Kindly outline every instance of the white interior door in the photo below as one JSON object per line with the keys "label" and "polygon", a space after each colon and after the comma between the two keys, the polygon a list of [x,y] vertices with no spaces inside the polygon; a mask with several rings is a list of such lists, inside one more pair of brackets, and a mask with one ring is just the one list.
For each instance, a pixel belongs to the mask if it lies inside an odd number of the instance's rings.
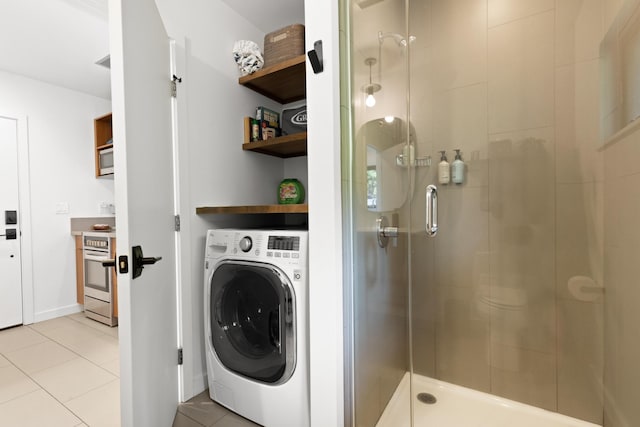
{"label": "white interior door", "polygon": [[[18,214],[19,206],[18,155],[17,124],[16,120],[0,117],[0,329],[23,324],[22,293],[20,233],[20,227]],[[6,224],[5,211],[16,211],[16,224]],[[16,238],[7,240],[7,229],[16,231]]]}
{"label": "white interior door", "polygon": [[[174,210],[172,125],[170,87],[170,55],[169,40],[153,0],[109,0],[111,73],[115,170],[116,230],[118,245],[117,256],[128,255],[129,273],[118,275],[119,309],[119,332],[121,363],[121,407],[123,427],[156,427],[171,426],[178,402],[177,323]],[[156,263],[145,267],[141,276],[133,279],[132,247],[140,245],[146,257],[163,257]]]}

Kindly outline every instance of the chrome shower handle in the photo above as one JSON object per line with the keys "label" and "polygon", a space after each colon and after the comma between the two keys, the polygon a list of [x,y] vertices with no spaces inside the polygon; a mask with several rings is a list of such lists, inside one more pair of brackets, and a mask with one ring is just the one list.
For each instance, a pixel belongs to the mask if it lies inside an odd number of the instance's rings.
{"label": "chrome shower handle", "polygon": [[437,214],[438,209],[437,204],[437,188],[433,185],[429,185],[426,189],[426,231],[428,236],[433,237],[437,234],[438,229]]}

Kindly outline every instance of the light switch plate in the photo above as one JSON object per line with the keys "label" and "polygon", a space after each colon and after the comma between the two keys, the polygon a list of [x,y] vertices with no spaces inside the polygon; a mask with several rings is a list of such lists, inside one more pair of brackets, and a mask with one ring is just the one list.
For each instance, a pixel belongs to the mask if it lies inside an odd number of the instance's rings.
{"label": "light switch plate", "polygon": [[58,214],[65,214],[69,213],[69,203],[67,202],[57,202],[55,206],[55,213]]}

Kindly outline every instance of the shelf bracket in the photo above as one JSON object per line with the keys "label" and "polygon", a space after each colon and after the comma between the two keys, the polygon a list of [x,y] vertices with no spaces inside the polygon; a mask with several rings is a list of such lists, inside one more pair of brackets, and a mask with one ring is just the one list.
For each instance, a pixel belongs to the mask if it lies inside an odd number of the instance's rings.
{"label": "shelf bracket", "polygon": [[323,41],[319,40],[314,43],[314,49],[307,52],[314,74],[320,74],[323,70],[323,53],[322,42]]}

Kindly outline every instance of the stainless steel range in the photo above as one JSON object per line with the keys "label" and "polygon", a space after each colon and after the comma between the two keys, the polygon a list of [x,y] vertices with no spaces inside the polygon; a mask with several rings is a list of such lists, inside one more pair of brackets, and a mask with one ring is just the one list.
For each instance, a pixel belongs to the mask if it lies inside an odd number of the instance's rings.
{"label": "stainless steel range", "polygon": [[112,278],[112,269],[102,265],[103,262],[111,259],[111,239],[107,234],[98,232],[84,232],[83,238],[84,280],[84,308],[86,316],[111,326],[117,325],[117,318],[113,314],[113,310],[114,296]]}

